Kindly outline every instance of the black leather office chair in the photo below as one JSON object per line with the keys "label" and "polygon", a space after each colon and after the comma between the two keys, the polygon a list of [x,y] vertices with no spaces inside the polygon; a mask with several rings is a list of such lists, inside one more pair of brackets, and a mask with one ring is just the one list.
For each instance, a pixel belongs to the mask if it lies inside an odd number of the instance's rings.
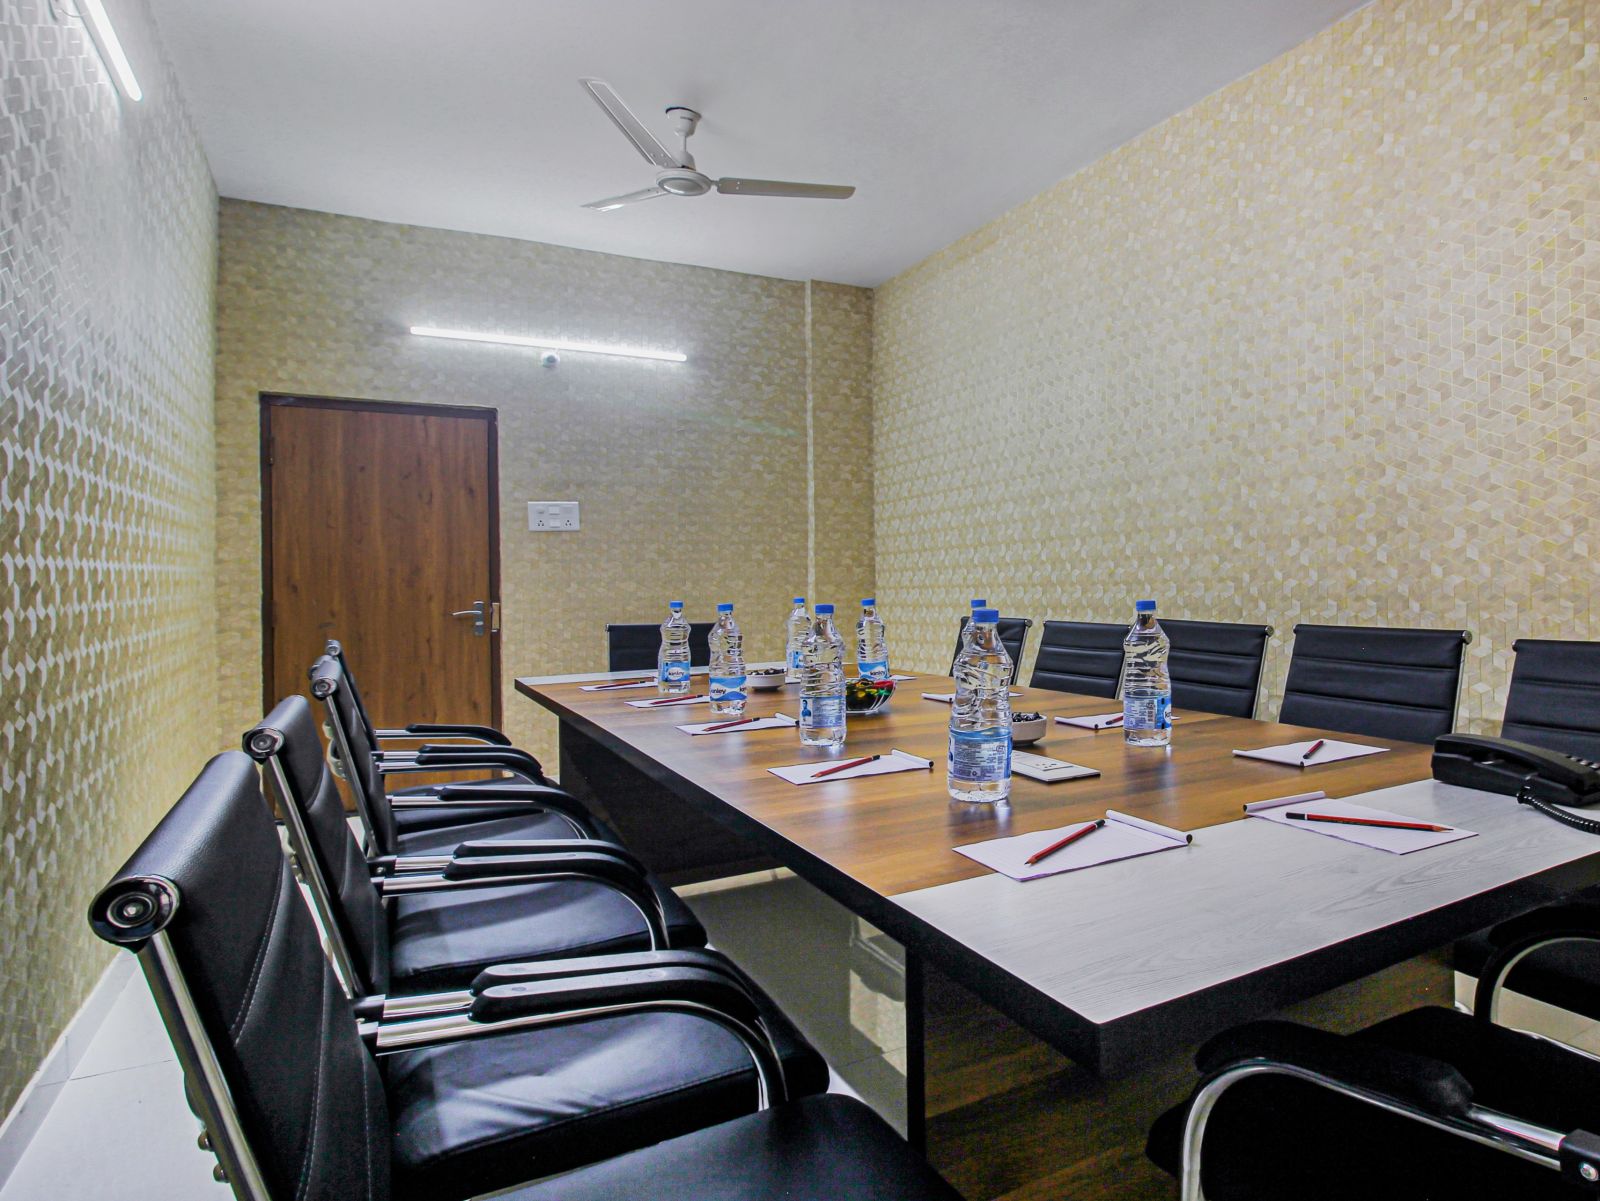
{"label": "black leather office chair", "polygon": [[1600,1061],[1541,1038],[1481,1022],[1449,1008],[1430,1007],[1399,1015],[1349,1037],[1278,1021],[1250,1023],[1213,1038],[1196,1056],[1203,1078],[1187,1102],[1161,1117],[1151,1131],[1146,1150],[1159,1167],[1181,1177],[1184,1201],[1347,1201],[1351,1198],[1450,1198],[1465,1201],[1532,1201],[1600,1195],[1600,1137],[1588,1132],[1600,1128]]}
{"label": "black leather office chair", "polygon": [[1043,623],[1040,645],[1030,687],[1114,698],[1119,688],[1123,661],[1123,643],[1129,628],[1122,624],[1048,620]]}
{"label": "black leather office chair", "polygon": [[1158,620],[1171,643],[1168,661],[1174,708],[1249,718],[1254,718],[1267,643],[1274,631],[1267,625],[1162,618]]}
{"label": "black leather office chair", "polygon": [[[1013,664],[1011,683],[1016,683],[1026,645],[1027,636],[1033,625],[1032,619],[1000,617],[996,624],[996,631]],[[957,641],[949,674],[954,675],[955,663],[961,649],[963,636],[970,621],[970,615],[960,618]]]}
{"label": "black leather office chair", "polygon": [[[1581,891],[1563,905],[1545,908],[1459,941],[1454,948],[1454,967],[1479,981],[1475,1012],[1490,1017],[1502,988],[1600,1021],[1600,946],[1588,940],[1558,937],[1574,925],[1600,927],[1600,887]],[[1600,642],[1520,639],[1514,643],[1515,658],[1501,731],[1505,737],[1600,762]]]}
{"label": "black leather office chair", "polygon": [[1472,635],[1462,630],[1379,628],[1302,624],[1295,627],[1295,644],[1278,721],[1285,724],[1307,726],[1378,738],[1431,742],[1454,727],[1463,652]]}
{"label": "black leather office chair", "polygon": [[[660,624],[640,623],[613,623],[606,626],[608,645],[608,671],[656,671],[661,640]],[[710,664],[709,635],[714,622],[691,622],[690,627],[690,667],[704,667]]]}
{"label": "black leather office chair", "polygon": [[[322,953],[315,928],[287,866],[250,757],[233,751],[215,758],[93,903],[89,918],[96,934],[137,954],[185,1074],[190,1098],[235,1195],[249,1200],[453,1201],[577,1167],[739,1117],[793,1092],[742,979],[712,952],[686,951],[585,961],[501,966],[432,1008],[397,1016],[370,1002],[353,1009]],[[890,1149],[878,1127],[850,1106],[823,1100],[785,1115],[765,1114],[736,1128],[738,1143],[750,1138],[751,1166],[792,1157],[829,1178],[819,1152],[791,1122],[815,1114],[824,1134],[836,1120],[843,1146],[884,1171],[881,1182],[924,1180],[930,1197],[947,1196]],[[708,1178],[728,1180],[734,1165],[703,1165]],[[577,1196],[558,1181],[534,1197]]]}
{"label": "black leather office chair", "polygon": [[455,846],[439,853],[366,858],[345,817],[339,794],[322,756],[309,704],[297,695],[286,699],[244,737],[244,749],[263,765],[340,975],[354,995],[411,994],[465,986],[483,968],[499,962],[704,946],[706,932],[681,900],[651,879],[630,853],[612,838],[572,839],[570,832],[529,836],[516,820],[464,828]]}

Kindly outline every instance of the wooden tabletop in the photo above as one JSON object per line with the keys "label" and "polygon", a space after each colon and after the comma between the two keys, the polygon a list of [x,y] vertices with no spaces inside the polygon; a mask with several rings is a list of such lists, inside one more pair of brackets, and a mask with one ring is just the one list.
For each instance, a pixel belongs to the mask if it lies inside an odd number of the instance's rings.
{"label": "wooden tabletop", "polygon": [[[902,683],[886,713],[849,719],[847,743],[837,754],[802,746],[794,728],[690,737],[675,727],[714,720],[707,704],[636,709],[625,702],[656,697],[654,690],[583,692],[583,682],[518,678],[517,689],[617,750],[627,746],[673,778],[716,797],[884,897],[988,874],[987,869],[952,850],[955,845],[1060,826],[1099,816],[1109,807],[1188,831],[1240,819],[1243,804],[1316,788],[1336,797],[1428,777],[1430,748],[1416,744],[1349,738],[1391,748],[1387,753],[1302,769],[1237,758],[1231,752],[1318,737],[1324,731],[1180,710],[1170,749],[1127,746],[1120,729],[1093,732],[1052,722],[1043,742],[1027,749],[1098,769],[1100,777],[1046,785],[1015,775],[1008,806],[955,803],[945,789],[949,705],[923,699],[922,692],[950,692],[948,677],[926,676]],[[813,761],[823,763],[898,749],[934,761],[931,773],[902,773],[795,786],[769,773],[769,768]],[[1052,717],[1117,712],[1119,701],[1019,687],[1012,711],[1037,711]],[[746,715],[798,714],[797,685],[752,692]]]}
{"label": "wooden tabletop", "polygon": [[[962,804],[947,798],[944,766],[949,708],[920,695],[951,688],[945,676],[903,682],[888,714],[850,720],[847,744],[837,756],[800,746],[794,729],[689,737],[675,726],[712,720],[706,705],[634,710],[625,700],[653,697],[653,690],[586,693],[571,679],[518,679],[517,689],[560,716],[564,726],[621,758],[699,810],[716,814],[787,865],[1091,1070],[1112,1076],[1219,1030],[1354,979],[1600,880],[1600,842],[1501,797],[1433,782],[1427,746],[1371,739],[1340,739],[1390,747],[1382,754],[1302,769],[1237,758],[1231,752],[1318,737],[1325,731],[1185,711],[1179,715],[1170,749],[1128,747],[1119,729],[1093,732],[1052,723],[1041,752],[1096,768],[1100,777],[1048,785],[1016,777],[1007,807]],[[1199,834],[1187,848],[1019,884],[953,852],[954,845],[1064,825],[1100,815],[1110,807]],[[1244,803],[1315,789],[1335,797],[1384,790],[1372,805],[1473,830],[1478,836],[1411,855],[1395,855],[1272,823],[1241,820]],[[934,760],[935,770],[793,786],[767,768],[897,750]],[[1115,712],[1116,701],[1023,688],[1013,705],[1053,716]],[[794,688],[753,695],[749,715],[797,714]]]}

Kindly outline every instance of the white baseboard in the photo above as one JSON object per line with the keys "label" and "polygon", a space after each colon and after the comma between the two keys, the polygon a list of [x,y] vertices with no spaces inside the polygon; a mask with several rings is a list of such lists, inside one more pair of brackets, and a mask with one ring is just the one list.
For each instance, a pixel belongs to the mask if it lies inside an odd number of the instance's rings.
{"label": "white baseboard", "polygon": [[4,1185],[66,1083],[78,1066],[118,996],[136,972],[136,963],[132,955],[117,953],[84,1003],[55,1043],[0,1125],[0,1188]]}

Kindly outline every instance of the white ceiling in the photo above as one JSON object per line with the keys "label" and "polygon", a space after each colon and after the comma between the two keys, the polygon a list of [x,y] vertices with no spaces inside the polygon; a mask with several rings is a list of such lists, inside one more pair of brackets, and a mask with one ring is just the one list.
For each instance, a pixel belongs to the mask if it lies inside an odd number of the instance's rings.
{"label": "white ceiling", "polygon": [[[223,195],[385,220],[492,234],[768,275],[877,285],[1196,100],[1282,53],[1360,5],[1361,0],[151,0]],[[825,201],[724,196],[661,199],[604,214],[579,208],[583,202],[651,185],[654,173],[576,82],[584,74],[606,79],[669,146],[665,105],[683,103],[705,113],[691,147],[706,173],[857,185],[853,200]]]}

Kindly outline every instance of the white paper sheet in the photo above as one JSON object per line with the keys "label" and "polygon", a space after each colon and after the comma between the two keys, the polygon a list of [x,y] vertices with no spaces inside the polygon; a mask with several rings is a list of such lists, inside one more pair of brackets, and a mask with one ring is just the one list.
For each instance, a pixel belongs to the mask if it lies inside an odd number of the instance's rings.
{"label": "white paper sheet", "polygon": [[1234,749],[1234,756],[1298,767],[1316,767],[1349,759],[1385,752],[1390,748],[1345,742],[1333,739],[1321,740],[1323,744],[1309,761],[1305,761],[1305,754],[1318,740],[1313,739],[1286,744],[1246,750]]}
{"label": "white paper sheet", "polygon": [[709,703],[709,696],[705,695],[677,698],[659,698],[655,700],[631,700],[625,702],[628,706],[638,708],[659,708],[663,709],[683,705]]}
{"label": "white paper sheet", "polygon": [[1108,809],[1104,826],[1035,864],[1027,865],[1027,858],[1089,823],[1076,823],[1064,827],[955,847],[955,851],[1000,873],[1021,882],[1186,846],[1193,840],[1191,835]]}
{"label": "white paper sheet", "polygon": [[797,724],[796,719],[780,713],[769,717],[760,718],[751,722],[719,730],[713,728],[738,719],[726,718],[706,723],[679,725],[677,729],[693,736],[716,734],[737,734],[775,728],[792,728]]}
{"label": "white paper sheet", "polygon": [[1426,821],[1430,824],[1444,824],[1362,805],[1351,799],[1328,799],[1320,791],[1253,803],[1244,807],[1247,816],[1260,818],[1285,826],[1396,854],[1406,854],[1474,837],[1477,833],[1452,827],[1446,832],[1421,831],[1293,820],[1286,815],[1292,812],[1312,813],[1395,821]]}
{"label": "white paper sheet", "polygon": [[[926,692],[921,694],[924,699],[930,700],[942,703],[949,704],[953,703],[955,695],[953,692],[949,693],[930,693]],[[1021,696],[1021,693],[1016,691],[1010,691],[1009,696],[1013,698]]]}
{"label": "white paper sheet", "polygon": [[[793,784],[800,785],[845,781],[873,775],[890,774],[903,771],[929,771],[932,767],[932,761],[897,750],[893,750],[879,759],[847,770],[816,778],[816,774],[832,765],[826,759],[769,769],[771,773]],[[853,757],[845,755],[836,762],[848,762]]]}
{"label": "white paper sheet", "polygon": [[1124,716],[1123,712],[1118,711],[1113,713],[1077,716],[1058,716],[1055,720],[1061,724],[1092,730],[1099,730],[1115,726],[1120,727]]}

